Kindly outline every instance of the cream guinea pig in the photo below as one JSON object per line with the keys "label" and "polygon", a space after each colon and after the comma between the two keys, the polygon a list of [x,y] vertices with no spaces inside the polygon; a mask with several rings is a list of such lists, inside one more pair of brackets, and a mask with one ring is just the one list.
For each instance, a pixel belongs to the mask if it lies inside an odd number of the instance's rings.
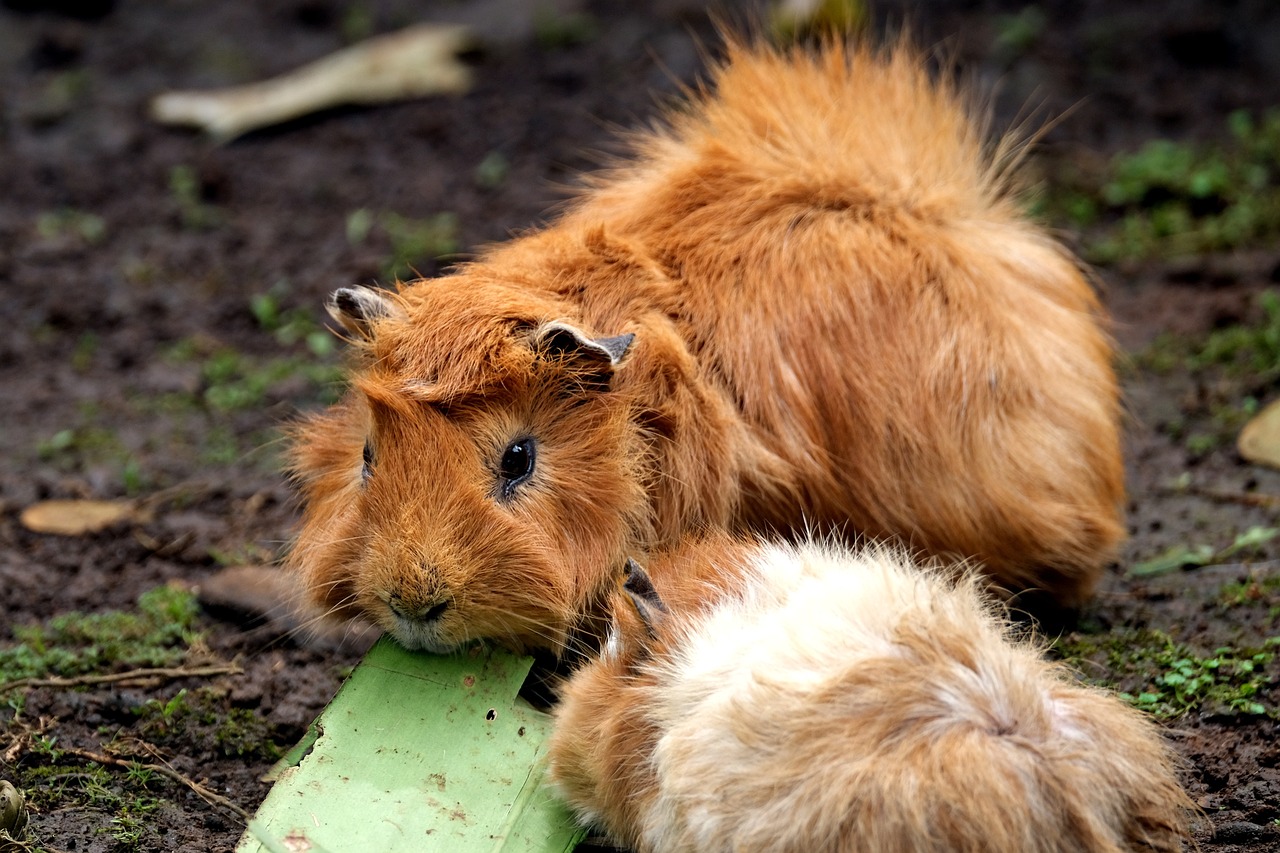
{"label": "cream guinea pig", "polygon": [[839,546],[756,544],[719,539],[686,546],[651,563],[649,574],[635,566],[615,602],[615,618],[601,657],[578,671],[564,687],[550,750],[550,779],[579,816],[638,853],[886,853],[938,851],[965,853],[1086,853],[1181,850],[1194,807],[1174,776],[1172,755],[1151,720],[1102,690],[1081,686],[1063,665],[1046,662],[1038,645],[1011,638],[1007,621],[989,604],[972,574],[920,566],[888,546],[851,551]]}
{"label": "cream guinea pig", "polygon": [[881,49],[831,42],[819,48],[774,49],[731,42],[707,89],[657,129],[635,135],[631,157],[592,179],[554,223],[485,251],[447,276],[383,291],[355,286],[336,291],[329,308],[351,339],[350,390],[339,404],[296,425],[290,465],[304,504],[304,518],[289,559],[315,604],[340,615],[364,614],[409,647],[445,652],[481,636],[515,648],[563,650],[576,633],[596,634],[610,577],[629,555],[642,555],[704,530],[789,533],[806,529],[899,539],[926,553],[976,559],[997,585],[1073,607],[1086,598],[1123,535],[1118,392],[1101,308],[1077,260],[1028,218],[1013,190],[1016,142],[989,143],[966,95],[930,76],[920,55],[905,45]]}

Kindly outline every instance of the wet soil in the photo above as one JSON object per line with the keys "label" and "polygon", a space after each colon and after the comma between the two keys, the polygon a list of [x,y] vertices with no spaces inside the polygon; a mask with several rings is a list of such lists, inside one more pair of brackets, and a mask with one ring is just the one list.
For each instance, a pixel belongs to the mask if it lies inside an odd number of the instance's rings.
{"label": "wet soil", "polygon": [[[0,2],[0,605],[0,645],[15,643],[14,630],[66,612],[129,609],[146,590],[170,583],[199,589],[228,565],[267,563],[285,548],[296,513],[279,466],[278,427],[331,397],[337,356],[317,341],[325,295],[342,285],[389,281],[395,257],[430,276],[449,263],[418,247],[412,223],[451,213],[458,250],[501,239],[544,218],[575,176],[609,150],[612,128],[642,123],[698,71],[715,42],[704,5],[686,0],[583,3],[586,17],[532,20],[517,3],[486,5],[490,42],[471,57],[477,82],[470,94],[363,109],[339,109],[222,145],[148,120],[148,100],[164,89],[233,85],[280,73],[365,35],[458,13],[458,4],[289,0],[280,3],[76,2],[38,3]],[[1266,2],[921,2],[873,4],[878,28],[909,25],[981,86],[995,88],[995,126],[1056,116],[1033,164],[1048,180],[1159,136],[1188,141],[1220,139],[1232,110],[1273,107],[1280,80],[1280,8]],[[1275,397],[1275,378],[1219,380],[1184,368],[1154,370],[1139,356],[1126,365],[1131,540],[1073,634],[1099,642],[1154,630],[1206,657],[1220,647],[1259,648],[1280,631],[1274,543],[1230,558],[1232,562],[1145,579],[1126,576],[1132,565],[1180,544],[1226,545],[1241,531],[1275,524],[1280,474],[1241,461],[1230,441],[1188,443],[1186,435],[1219,429],[1213,402],[1233,394]],[[241,662],[243,675],[163,680],[142,688],[30,689],[20,713],[0,701],[0,775],[31,791],[54,746],[98,752],[124,738],[148,738],[161,761],[250,812],[268,791],[262,775],[331,697],[359,654],[350,648],[316,647],[247,621],[232,609],[211,608],[200,617],[201,657]],[[1280,849],[1280,746],[1276,746],[1277,665],[1267,662],[1256,698],[1267,714],[1203,706],[1165,723],[1203,812],[1197,841],[1212,851]],[[1099,271],[1126,352],[1141,355],[1165,332],[1190,340],[1259,316],[1256,295],[1280,281],[1280,251],[1272,247],[1225,255],[1129,263]],[[95,800],[72,774],[33,799],[33,835],[50,850],[219,850],[231,848],[243,827],[236,815],[163,778],[146,783],[159,802],[131,836],[106,797]],[[20,524],[20,510],[43,499],[156,497],[151,517],[86,536],[37,535]],[[181,727],[139,729],[140,709],[167,703],[184,687],[205,709]],[[247,711],[262,727],[230,748],[216,734]],[[1104,654],[1085,676],[1123,681]],[[129,791],[123,769],[113,768],[106,787]],[[1032,14],[1029,33],[1012,16]]]}

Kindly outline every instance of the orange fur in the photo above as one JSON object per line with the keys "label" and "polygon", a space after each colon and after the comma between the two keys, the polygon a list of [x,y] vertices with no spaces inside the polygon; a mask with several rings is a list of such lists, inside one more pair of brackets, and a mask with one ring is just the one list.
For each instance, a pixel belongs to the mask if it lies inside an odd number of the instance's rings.
{"label": "orange fur", "polygon": [[[488,251],[445,278],[413,283],[394,295],[350,294],[334,313],[354,331],[360,356],[346,401],[298,426],[292,464],[307,508],[292,558],[315,600],[331,608],[367,613],[407,644],[441,650],[482,635],[519,647],[562,646],[624,556],[670,545],[696,530],[837,530],[900,539],[926,553],[976,558],[998,583],[1012,590],[1037,589],[1069,607],[1086,599],[1123,534],[1117,388],[1099,305],[1076,260],[1024,215],[959,92],[930,78],[919,56],[905,46],[881,52],[832,43],[812,53],[732,45],[709,93],[635,141],[633,159],[598,176],[556,223]],[[604,369],[540,351],[541,331],[559,320],[584,337],[635,335],[626,358]],[[508,444],[526,434],[540,447],[535,475],[508,501],[495,500],[495,470]],[[362,485],[361,455],[367,441],[375,461]],[[425,628],[421,615],[442,602],[449,608]]]}
{"label": "orange fur", "polygon": [[791,548],[718,539],[691,544],[655,559],[649,575],[667,610],[644,622],[624,595],[614,597],[615,622],[601,657],[578,671],[564,688],[549,752],[551,781],[585,823],[596,823],[637,853],[851,853],[855,851],[953,851],[963,853],[1116,853],[1123,851],[1180,851],[1194,807],[1173,773],[1173,756],[1148,718],[1103,691],[1080,686],[1063,666],[1045,662],[1037,646],[1009,638],[1005,621],[985,602],[973,578],[915,565],[893,549],[874,547],[855,552],[803,543]]}

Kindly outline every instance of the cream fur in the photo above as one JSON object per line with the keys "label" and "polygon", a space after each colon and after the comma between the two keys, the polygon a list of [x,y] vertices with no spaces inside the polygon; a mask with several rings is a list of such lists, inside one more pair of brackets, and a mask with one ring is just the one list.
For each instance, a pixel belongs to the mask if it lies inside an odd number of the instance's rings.
{"label": "cream fur", "polygon": [[1040,646],[1014,638],[971,574],[919,566],[896,549],[875,545],[856,552],[835,545],[751,545],[720,540],[687,547],[654,562],[649,573],[671,612],[650,639],[622,598],[615,602],[619,652],[587,667],[567,683],[552,746],[552,778],[573,807],[642,853],[834,853],[838,851],[963,851],[999,853],[1181,850],[1191,804],[1175,778],[1171,754],[1153,723],[1109,694],[1079,685],[1065,667],[1045,661]]}

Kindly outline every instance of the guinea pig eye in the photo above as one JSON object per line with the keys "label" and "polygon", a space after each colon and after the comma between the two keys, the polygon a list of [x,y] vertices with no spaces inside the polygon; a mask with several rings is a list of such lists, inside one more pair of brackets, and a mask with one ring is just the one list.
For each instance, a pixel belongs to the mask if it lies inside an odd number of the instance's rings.
{"label": "guinea pig eye", "polygon": [[509,445],[504,452],[499,465],[499,475],[501,479],[501,490],[503,497],[509,497],[516,487],[528,480],[532,474],[535,466],[536,453],[534,440],[530,438],[522,438]]}
{"label": "guinea pig eye", "polygon": [[363,447],[362,458],[362,467],[361,474],[362,482],[368,480],[371,475],[374,458],[372,447],[367,440]]}

